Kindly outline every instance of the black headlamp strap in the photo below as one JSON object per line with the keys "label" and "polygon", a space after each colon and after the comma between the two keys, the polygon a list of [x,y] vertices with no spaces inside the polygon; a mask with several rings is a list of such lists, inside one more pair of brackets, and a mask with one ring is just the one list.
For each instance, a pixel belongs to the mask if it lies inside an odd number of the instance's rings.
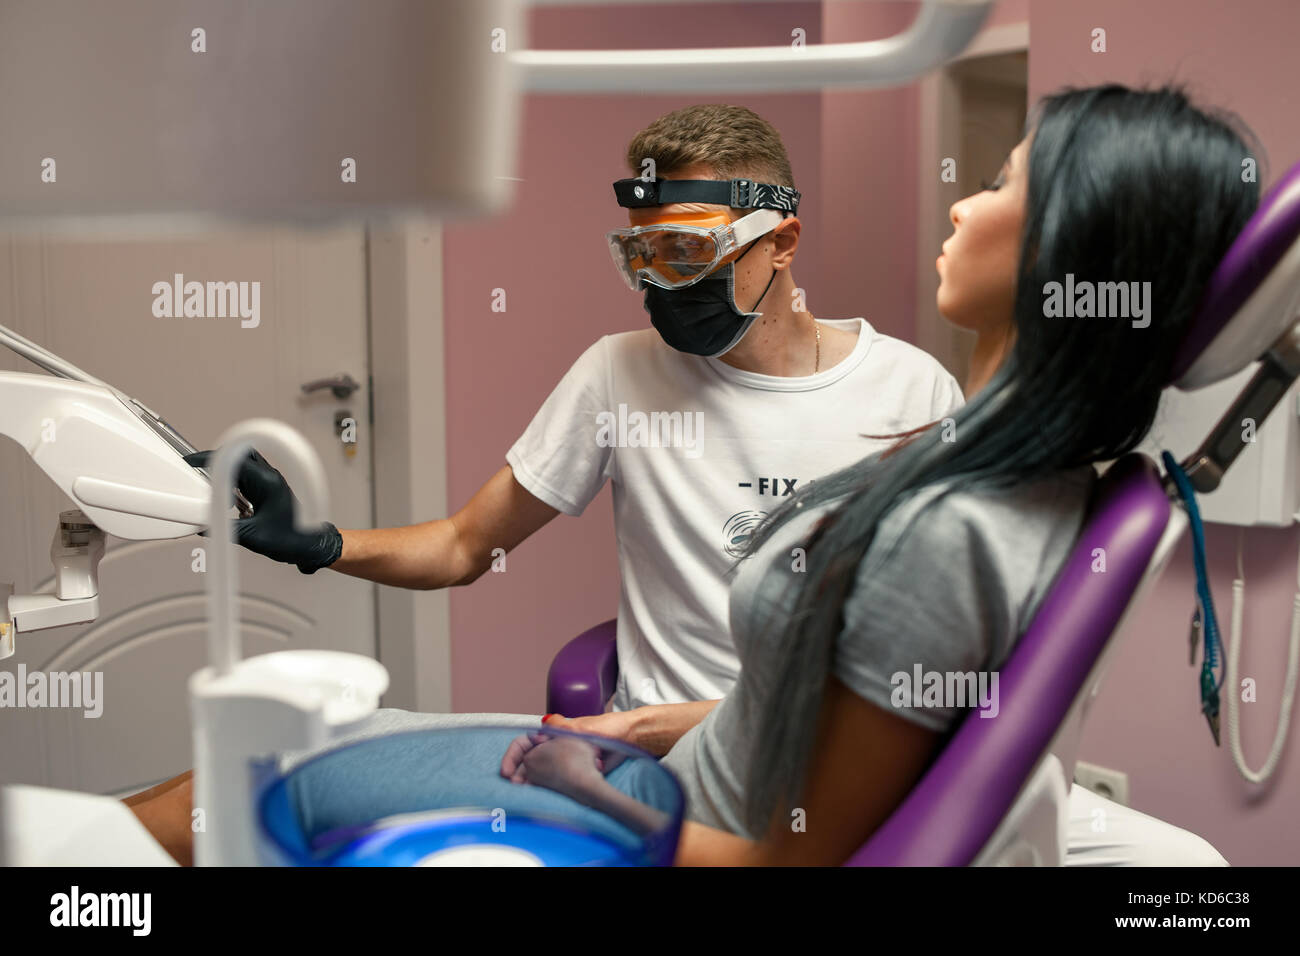
{"label": "black headlamp strap", "polygon": [[617,180],[613,185],[619,205],[626,208],[636,208],[677,203],[704,203],[730,206],[736,208],[772,209],[795,214],[801,197],[798,191],[790,187],[756,182],[744,179],[720,180],[645,180],[638,178]]}

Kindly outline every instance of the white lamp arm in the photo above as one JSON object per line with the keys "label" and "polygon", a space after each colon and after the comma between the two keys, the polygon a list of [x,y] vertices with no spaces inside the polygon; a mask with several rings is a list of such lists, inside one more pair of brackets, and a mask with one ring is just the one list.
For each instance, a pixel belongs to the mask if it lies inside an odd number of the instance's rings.
{"label": "white lamp arm", "polygon": [[[954,58],[964,50],[978,32],[992,6],[991,0],[925,0],[914,22],[903,32],[885,39],[853,43],[653,50],[522,50],[511,55],[525,89],[535,92],[602,93],[704,92],[794,92],[832,88],[873,88],[903,85]],[[560,0],[531,0],[532,5],[570,5]],[[680,16],[689,23],[689,10]]]}

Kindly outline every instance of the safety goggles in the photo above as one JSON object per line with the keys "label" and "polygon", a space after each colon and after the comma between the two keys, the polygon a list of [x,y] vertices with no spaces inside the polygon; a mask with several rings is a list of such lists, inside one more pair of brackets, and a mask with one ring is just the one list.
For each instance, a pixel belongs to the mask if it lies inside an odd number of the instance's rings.
{"label": "safety goggles", "polygon": [[607,234],[610,252],[616,267],[630,289],[637,291],[647,282],[666,289],[680,289],[700,281],[728,261],[728,257],[754,240],[769,232],[783,221],[785,213],[765,207],[732,222],[725,211],[666,214],[651,223],[615,230]]}

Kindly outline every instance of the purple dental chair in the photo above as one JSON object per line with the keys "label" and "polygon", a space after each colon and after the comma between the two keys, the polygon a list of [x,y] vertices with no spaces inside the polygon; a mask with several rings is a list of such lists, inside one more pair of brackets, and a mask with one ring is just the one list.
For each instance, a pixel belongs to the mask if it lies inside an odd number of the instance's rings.
{"label": "purple dental chair", "polygon": [[[986,720],[969,713],[905,800],[848,861],[847,865],[1058,865],[1065,859],[1066,802],[1083,721],[1131,613],[1160,574],[1189,523],[1171,480],[1143,453],[1131,453],[1112,464],[1097,485],[1081,535],[1030,626],[1000,670],[1000,716]],[[1198,493],[1212,492],[1243,447],[1239,424],[1246,417],[1262,424],[1300,372],[1300,167],[1298,163],[1269,191],[1212,276],[1199,313],[1177,355],[1169,383],[1187,392],[1228,378],[1258,360],[1258,370],[1202,444],[1181,465]],[[594,626],[568,643],[554,658],[548,677],[547,712],[576,716],[601,713],[617,682],[616,620]],[[1092,571],[1099,548],[1105,557],[1105,574]]]}

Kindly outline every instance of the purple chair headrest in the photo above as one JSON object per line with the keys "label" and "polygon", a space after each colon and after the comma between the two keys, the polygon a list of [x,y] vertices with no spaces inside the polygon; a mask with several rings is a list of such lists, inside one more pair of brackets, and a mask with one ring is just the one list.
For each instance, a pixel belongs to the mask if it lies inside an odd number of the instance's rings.
{"label": "purple chair headrest", "polygon": [[1169,384],[1189,391],[1230,377],[1261,357],[1292,324],[1300,313],[1300,163],[1296,164],[1270,189],[1211,277],[1200,308],[1176,356]]}

